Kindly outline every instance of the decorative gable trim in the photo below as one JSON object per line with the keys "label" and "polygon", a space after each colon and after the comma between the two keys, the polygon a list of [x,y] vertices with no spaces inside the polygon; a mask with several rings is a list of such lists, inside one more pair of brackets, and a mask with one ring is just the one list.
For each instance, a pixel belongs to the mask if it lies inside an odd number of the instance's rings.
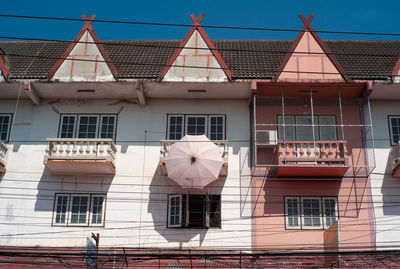
{"label": "decorative gable trim", "polygon": [[392,82],[396,81],[400,81],[399,73],[400,69],[400,57],[397,61],[392,73]]}
{"label": "decorative gable trim", "polygon": [[7,69],[1,56],[0,57],[0,68],[2,75],[7,82],[8,76],[9,74]]}
{"label": "decorative gable trim", "polygon": [[175,61],[195,31],[197,30],[206,43],[208,47],[219,64],[230,81],[231,79],[231,71],[230,71],[220,55],[200,24],[200,23],[204,17],[204,14],[201,14],[197,19],[192,13],[190,16],[194,24],[191,28],[174,53],[161,72],[160,79],[162,79],[166,75],[168,71]]}
{"label": "decorative gable trim", "polygon": [[99,39],[93,28],[91,24],[95,20],[96,15],[92,15],[89,20],[86,15],[82,15],[82,19],[84,20],[85,24],[84,26],[78,34],[76,38],[70,44],[64,53],[61,57],[56,63],[51,70],[48,76],[49,81],[54,75],[62,64],[68,57],[78,42],[79,42],[86,31],[89,31],[96,45],[104,59],[116,81],[118,79],[118,75],[117,71],[115,67],[112,63],[110,58]]}
{"label": "decorative gable trim", "polygon": [[340,74],[346,82],[349,82],[350,80],[345,71],[337,60],[336,58],[328,47],[311,25],[311,20],[313,19],[314,15],[311,13],[307,20],[304,15],[300,13],[299,18],[302,20],[304,24],[297,37],[290,47],[289,51],[284,58],[277,71],[276,76],[276,80],[278,80],[289,60],[300,42],[306,31],[308,31],[314,38],[318,44],[326,54],[326,55],[330,60],[339,72]]}

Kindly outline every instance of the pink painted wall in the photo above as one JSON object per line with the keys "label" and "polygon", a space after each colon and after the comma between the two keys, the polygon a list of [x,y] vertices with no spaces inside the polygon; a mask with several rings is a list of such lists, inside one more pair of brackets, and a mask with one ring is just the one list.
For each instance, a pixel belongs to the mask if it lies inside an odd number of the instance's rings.
{"label": "pink painted wall", "polygon": [[252,210],[252,245],[254,250],[258,249],[273,250],[279,251],[284,249],[297,250],[323,250],[323,234],[324,230],[285,230],[285,213],[284,202],[285,196],[337,196],[340,222],[340,234],[341,250],[372,250],[374,247],[374,231],[371,193],[368,187],[368,178],[345,178],[341,181],[322,180],[316,181],[308,180],[276,180],[265,177],[253,177],[252,182],[253,212]]}
{"label": "pink painted wall", "polygon": [[[340,222],[340,232],[341,250],[354,249],[372,250],[375,244],[374,227],[374,221],[370,183],[365,169],[366,161],[362,132],[362,127],[358,126],[344,127],[344,137],[347,141],[348,157],[350,168],[342,180],[310,180],[306,178],[300,178],[293,180],[268,177],[268,169],[256,169],[256,175],[252,179],[252,199],[253,203],[252,220],[252,241],[253,249],[262,249],[271,250],[288,249],[301,250],[310,247],[314,250],[323,250],[323,230],[285,230],[285,196],[333,196],[338,197],[338,206]],[[258,102],[256,109],[257,124],[277,124],[277,115],[282,115],[282,107],[279,99],[266,98]],[[314,99],[314,115],[335,115],[337,124],[340,124],[340,115],[338,101],[324,99]],[[347,100],[343,106],[343,124],[361,125],[361,104]],[[285,99],[285,115],[311,115],[309,100]],[[266,164],[277,164],[274,147],[265,147],[257,156]],[[277,125],[276,126],[258,127],[258,129],[277,129]],[[339,127],[336,135],[338,139],[343,138]]]}

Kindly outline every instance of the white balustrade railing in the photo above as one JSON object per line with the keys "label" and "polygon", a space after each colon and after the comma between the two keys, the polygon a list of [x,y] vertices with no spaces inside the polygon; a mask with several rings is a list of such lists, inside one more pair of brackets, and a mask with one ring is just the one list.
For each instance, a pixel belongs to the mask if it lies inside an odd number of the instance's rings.
{"label": "white balustrade railing", "polygon": [[[228,141],[226,140],[212,140],[211,142],[215,143],[220,149],[221,151],[221,155],[223,159],[224,162],[228,162]],[[161,143],[162,147],[160,152],[161,154],[161,161],[165,161],[164,160],[167,156],[170,148],[172,144],[178,141],[179,140],[161,140]]]}
{"label": "white balustrade railing", "polygon": [[115,145],[112,139],[91,139],[69,138],[47,138],[48,147],[46,150],[45,161],[52,160],[78,160],[82,161],[87,160],[99,161],[103,160],[112,162],[114,164],[116,154],[117,150]]}
{"label": "white balustrade railing", "polygon": [[1,141],[0,142],[0,166],[1,164],[4,168],[6,165],[6,156],[8,149],[6,145]]}
{"label": "white balustrade railing", "polygon": [[[395,169],[400,165],[400,142],[396,143],[391,149],[390,154],[390,160],[392,172],[394,173],[396,172],[394,171],[399,169]],[[397,175],[397,172],[396,173]]]}

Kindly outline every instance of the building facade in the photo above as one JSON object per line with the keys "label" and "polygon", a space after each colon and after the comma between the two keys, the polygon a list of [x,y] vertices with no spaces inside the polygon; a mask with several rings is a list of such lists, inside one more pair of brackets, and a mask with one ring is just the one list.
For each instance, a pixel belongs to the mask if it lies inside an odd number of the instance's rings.
{"label": "building facade", "polygon": [[[73,42],[27,41],[2,41],[0,45],[5,54],[1,56],[0,111],[0,166],[2,171],[0,185],[0,245],[10,247],[84,247],[93,233],[99,233],[101,248],[128,247],[135,248],[294,251],[323,251],[330,244],[324,236],[335,226],[336,250],[374,250],[385,246],[396,247],[396,198],[397,179],[388,157],[393,145],[397,143],[398,120],[396,116],[397,59],[386,54],[400,55],[399,41],[323,41],[310,25],[312,17],[299,16],[305,24],[294,41],[247,40],[221,40],[211,41],[200,24],[203,18],[191,15],[193,26],[182,41],[100,41],[91,25],[95,17],[83,17],[86,23]],[[184,188],[170,178],[173,171],[166,163],[172,146],[186,135],[206,135],[212,145],[218,148],[222,166],[218,177],[205,187]],[[367,56],[369,52],[377,50],[381,55]]]}

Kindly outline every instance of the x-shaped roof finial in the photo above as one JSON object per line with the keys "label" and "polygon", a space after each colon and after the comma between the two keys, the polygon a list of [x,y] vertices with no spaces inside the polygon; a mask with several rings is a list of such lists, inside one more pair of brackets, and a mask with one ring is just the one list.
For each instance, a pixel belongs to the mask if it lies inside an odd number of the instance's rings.
{"label": "x-shaped roof finial", "polygon": [[89,20],[86,15],[83,15],[81,16],[85,23],[85,25],[88,29],[89,27],[94,20],[96,16],[97,15],[92,15]]}
{"label": "x-shaped roof finial", "polygon": [[303,14],[300,14],[299,16],[300,18],[303,22],[305,27],[308,29],[311,27],[311,24],[310,24],[313,18],[314,18],[314,14],[310,14],[307,20]]}
{"label": "x-shaped roof finial", "polygon": [[204,17],[204,14],[200,14],[200,15],[197,19],[194,14],[190,14],[190,18],[191,18],[193,22],[195,27],[201,26],[200,25],[200,23]]}

